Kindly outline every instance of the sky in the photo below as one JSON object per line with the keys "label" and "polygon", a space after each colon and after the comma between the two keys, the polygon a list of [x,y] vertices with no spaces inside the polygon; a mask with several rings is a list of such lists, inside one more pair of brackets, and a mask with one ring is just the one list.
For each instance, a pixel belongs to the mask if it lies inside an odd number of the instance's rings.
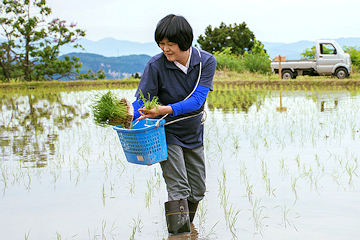
{"label": "sky", "polygon": [[273,42],[290,43],[303,40],[314,41],[326,38],[330,39],[360,37],[360,0],[354,0],[242,0],[145,0],[47,0],[47,4],[53,11],[52,17],[57,17],[70,23],[77,23],[78,28],[86,30],[86,38],[93,41],[97,41],[104,38],[111,37],[116,39],[142,43],[153,42],[156,25],[160,19],[171,13],[184,16],[193,28],[195,41],[204,32],[207,26],[218,27],[223,21],[226,25],[245,22],[250,30],[254,33],[256,38],[262,42]]}

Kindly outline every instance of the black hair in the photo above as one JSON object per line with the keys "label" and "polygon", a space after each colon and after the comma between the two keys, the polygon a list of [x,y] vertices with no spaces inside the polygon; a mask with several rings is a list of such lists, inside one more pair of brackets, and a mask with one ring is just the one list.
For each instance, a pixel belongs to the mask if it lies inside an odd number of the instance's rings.
{"label": "black hair", "polygon": [[165,37],[171,42],[178,43],[180,50],[184,51],[188,50],[191,46],[193,41],[193,31],[190,25],[187,20],[183,17],[172,14],[169,14],[158,22],[155,32],[155,40],[158,45]]}

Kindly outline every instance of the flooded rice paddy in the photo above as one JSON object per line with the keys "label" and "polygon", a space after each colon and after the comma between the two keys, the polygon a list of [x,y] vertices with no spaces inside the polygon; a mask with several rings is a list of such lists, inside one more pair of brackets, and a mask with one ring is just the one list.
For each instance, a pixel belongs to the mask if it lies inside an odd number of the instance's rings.
{"label": "flooded rice paddy", "polygon": [[[360,95],[358,90],[323,90],[319,89],[291,90],[232,90],[220,88],[209,95],[206,107],[207,117],[205,124],[205,145],[207,164],[207,191],[205,199],[201,202],[192,227],[193,233],[189,236],[175,237],[171,239],[359,239],[360,215],[360,174],[359,170],[360,144]],[[126,161],[117,134],[111,127],[105,128],[96,126],[89,111],[92,96],[99,90],[52,93],[34,93],[11,95],[3,95],[0,117],[0,239],[168,239],[164,209],[167,194],[159,165],[145,166],[131,164]],[[132,100],[135,89],[125,90],[114,89],[115,94]]]}

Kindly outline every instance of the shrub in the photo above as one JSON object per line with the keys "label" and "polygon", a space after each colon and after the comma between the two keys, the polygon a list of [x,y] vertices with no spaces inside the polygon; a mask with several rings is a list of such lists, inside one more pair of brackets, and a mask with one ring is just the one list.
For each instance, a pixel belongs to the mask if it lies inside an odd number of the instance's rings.
{"label": "shrub", "polygon": [[343,47],[345,52],[350,54],[351,59],[353,67],[358,68],[360,68],[360,50],[357,46],[353,47],[349,46],[345,46]]}
{"label": "shrub", "polygon": [[231,53],[231,47],[227,48],[223,48],[222,52],[218,51],[214,52],[214,55],[217,61],[217,70],[222,70],[227,69],[233,71],[239,72],[243,72],[245,69],[243,61],[244,60],[240,57],[236,56],[236,55]]}
{"label": "shrub", "polygon": [[220,52],[218,51],[214,53],[214,55],[217,61],[217,70],[222,70],[226,69],[237,72],[241,73],[247,71],[254,73],[259,72],[257,73],[266,74],[271,72],[269,56],[263,48],[263,46],[260,42],[255,39],[254,45],[252,49],[251,48],[251,53],[245,52],[244,55],[237,56],[231,52],[231,47],[225,48]]}
{"label": "shrub", "polygon": [[254,53],[252,54],[245,53],[244,58],[244,65],[247,70],[253,73],[258,72],[262,74],[266,74],[270,72],[271,72],[270,63],[271,62],[267,55],[259,54]]}

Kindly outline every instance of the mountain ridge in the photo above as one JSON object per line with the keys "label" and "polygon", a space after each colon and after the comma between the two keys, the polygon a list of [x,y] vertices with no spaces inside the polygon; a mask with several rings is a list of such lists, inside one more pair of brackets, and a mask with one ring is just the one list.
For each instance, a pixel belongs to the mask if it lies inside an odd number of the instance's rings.
{"label": "mountain ridge", "polygon": [[60,50],[62,55],[75,52],[88,53],[93,53],[102,55],[106,57],[115,57],[131,55],[139,55],[143,54],[152,56],[160,52],[159,48],[155,42],[145,43],[134,42],[123,40],[117,40],[111,37],[107,37],[97,41],[92,41],[84,38],[77,41],[81,46],[86,50],[76,49],[70,46],[63,46]]}
{"label": "mountain ridge", "polygon": [[[61,49],[61,54],[66,54],[72,52],[79,52],[96,53],[108,57],[132,55],[133,54],[145,54],[151,56],[161,52],[161,51],[155,42],[144,43],[134,42],[123,40],[119,40],[109,37],[96,41],[92,41],[84,38],[79,40],[78,43],[82,45],[85,49],[85,51],[75,49],[71,47],[65,46]],[[312,41],[305,40],[301,40],[296,42],[291,43],[273,42],[262,42],[265,48],[269,54],[271,58],[280,55],[285,56],[289,59],[293,60],[300,59],[301,54],[306,48],[310,48],[315,45],[316,40]],[[335,39],[331,39],[338,42],[342,46],[360,46],[360,38],[339,38]]]}
{"label": "mountain ridge", "polygon": [[80,69],[80,73],[86,73],[90,69],[95,72],[97,72],[101,69],[104,71],[107,79],[112,79],[129,78],[133,74],[138,73],[141,75],[148,61],[150,60],[151,56],[144,54],[135,55],[135,54],[125,56],[113,57],[106,57],[102,55],[98,54],[90,53],[77,53],[73,52],[60,56],[60,60],[66,55],[70,57],[74,56],[79,58],[82,65]]}
{"label": "mountain ridge", "polygon": [[[60,52],[61,58],[66,55],[79,57],[83,65],[80,71],[85,74],[89,68],[96,72],[102,68],[109,79],[129,77],[133,74],[138,73],[142,74],[148,60],[153,56],[161,52],[161,51],[155,42],[145,43],[134,42],[123,40],[118,40],[111,37],[107,37],[97,41],[89,40],[85,38],[80,39],[76,41],[86,49],[83,50],[69,46],[62,46]],[[310,48],[315,45],[316,40],[312,41],[303,40],[293,43],[269,42],[262,42],[264,48],[270,56],[272,58],[279,55],[285,56],[287,60],[295,60],[300,59],[301,55],[300,55],[305,49]],[[331,39],[338,42],[342,47],[347,46],[360,47],[360,38],[339,38],[337,39]],[[0,38],[0,42],[5,41],[5,39]]]}
{"label": "mountain ridge", "polygon": [[[105,56],[106,57],[115,57],[131,55],[139,55],[143,54],[151,56],[155,55],[161,51],[155,42],[142,43],[123,40],[118,40],[111,37],[106,37],[97,41],[93,41],[85,38],[80,39],[76,41],[86,49],[82,50],[79,48],[74,48],[70,46],[62,46],[60,50],[60,55],[72,53],[93,53]],[[281,55],[293,60],[300,59],[301,54],[306,48],[310,48],[315,45],[316,39],[314,41],[302,40],[290,43],[274,42],[262,42],[262,43],[272,59],[276,56]],[[330,39],[337,41],[341,47],[346,46],[360,47],[360,38],[344,38]],[[0,42],[4,41],[6,40],[0,37]]]}

